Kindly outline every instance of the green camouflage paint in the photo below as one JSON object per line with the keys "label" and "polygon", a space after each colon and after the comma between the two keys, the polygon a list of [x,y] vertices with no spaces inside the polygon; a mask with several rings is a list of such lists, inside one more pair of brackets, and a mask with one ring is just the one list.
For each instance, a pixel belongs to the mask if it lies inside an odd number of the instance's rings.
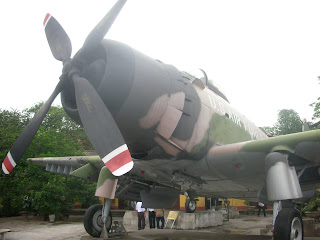
{"label": "green camouflage paint", "polygon": [[[296,147],[299,143],[306,142],[319,142],[320,140],[320,130],[314,130],[312,131],[304,132],[287,135],[279,136],[266,139],[254,140],[256,141],[249,142],[243,146],[240,150],[240,151],[245,152],[260,152],[269,153],[274,151],[285,150],[292,152]],[[285,145],[283,144],[286,143]]]}
{"label": "green camouflage paint", "polygon": [[97,170],[92,164],[89,163],[85,165],[71,172],[70,171],[70,175],[81,178],[86,179],[87,179],[91,176],[96,175],[98,175],[98,171]]}
{"label": "green camouflage paint", "polygon": [[112,199],[114,199],[115,195],[116,188],[118,180],[105,165],[101,170],[99,176],[96,189],[95,196]]}
{"label": "green camouflage paint", "polygon": [[[250,134],[242,127],[241,127],[233,121],[226,117],[227,116],[222,116],[216,113],[215,112],[212,116],[210,123],[210,127],[207,131],[202,141],[198,145],[194,146],[191,153],[195,154],[204,150],[204,149],[208,150],[212,145],[222,145],[229,144],[246,141],[251,140]],[[208,143],[209,140],[209,145]]]}
{"label": "green camouflage paint", "polygon": [[97,184],[97,189],[103,185],[105,181],[109,179],[113,180],[117,179],[116,178],[107,167],[103,167],[100,172],[99,177]]}

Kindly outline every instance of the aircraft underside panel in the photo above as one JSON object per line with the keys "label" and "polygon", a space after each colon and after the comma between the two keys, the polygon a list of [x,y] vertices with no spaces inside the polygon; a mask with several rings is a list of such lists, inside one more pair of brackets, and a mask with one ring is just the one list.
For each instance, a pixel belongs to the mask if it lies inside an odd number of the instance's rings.
{"label": "aircraft underside panel", "polygon": [[266,175],[265,170],[264,163],[264,159],[266,155],[263,153],[240,153],[236,151],[223,154],[211,156],[206,156],[206,161],[211,172],[213,176],[218,176],[222,179],[236,180],[236,181],[246,185],[251,188],[255,189],[260,188],[264,181]]}
{"label": "aircraft underside panel", "polygon": [[160,209],[161,208],[169,208],[173,207],[176,203],[179,197],[180,191],[179,189],[169,188],[160,187],[152,189],[149,192],[143,191],[140,192],[142,203],[143,201],[143,207],[148,208]]}

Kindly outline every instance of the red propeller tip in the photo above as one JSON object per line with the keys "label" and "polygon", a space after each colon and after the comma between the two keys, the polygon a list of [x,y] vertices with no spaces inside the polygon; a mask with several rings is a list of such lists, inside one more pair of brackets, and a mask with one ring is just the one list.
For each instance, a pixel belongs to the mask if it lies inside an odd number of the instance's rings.
{"label": "red propeller tip", "polygon": [[43,24],[45,28],[46,26],[49,21],[51,17],[52,16],[48,13],[46,14]]}
{"label": "red propeller tip", "polygon": [[[127,161],[129,162],[125,164],[113,171],[110,170],[114,176],[121,176],[125,174],[131,170],[133,168],[134,164],[130,156],[130,161]],[[107,166],[109,169],[108,165]]]}
{"label": "red propeller tip", "polygon": [[13,169],[16,165],[16,164],[13,158],[12,157],[10,152],[8,152],[8,153],[4,160],[2,164],[2,169],[5,174],[9,174]]}
{"label": "red propeller tip", "polygon": [[126,173],[132,169],[133,167],[133,162],[129,151],[126,144],[125,144],[111,152],[102,159],[105,164],[112,173],[112,174],[116,176],[120,176]]}

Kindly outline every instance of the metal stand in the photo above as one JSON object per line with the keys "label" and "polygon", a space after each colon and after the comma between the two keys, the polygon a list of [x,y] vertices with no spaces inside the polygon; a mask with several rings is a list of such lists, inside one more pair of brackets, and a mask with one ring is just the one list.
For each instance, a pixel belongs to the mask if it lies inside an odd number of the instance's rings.
{"label": "metal stand", "polygon": [[175,222],[178,216],[179,212],[180,211],[170,211],[168,215],[167,220],[164,227],[166,228],[167,224],[169,220],[172,220],[173,222],[171,226],[171,230],[172,229]]}
{"label": "metal stand", "polygon": [[165,229],[167,226],[168,220],[172,220],[173,221],[171,226],[171,230],[173,228],[175,221],[175,219],[167,219],[167,220],[164,227]]}
{"label": "metal stand", "polygon": [[122,235],[128,235],[127,230],[126,232],[124,225],[123,227],[122,221],[114,221],[112,225],[110,230],[109,235],[111,237]]}
{"label": "metal stand", "polygon": [[229,207],[230,203],[226,197],[225,199],[225,204],[224,204],[226,208],[227,214],[227,220],[228,222],[230,218],[230,214],[229,209],[230,211]]}

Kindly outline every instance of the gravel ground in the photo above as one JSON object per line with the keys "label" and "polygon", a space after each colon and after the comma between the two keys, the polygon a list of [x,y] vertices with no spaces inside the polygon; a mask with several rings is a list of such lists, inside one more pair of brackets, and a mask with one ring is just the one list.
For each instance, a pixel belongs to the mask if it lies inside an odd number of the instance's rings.
{"label": "gravel ground", "polygon": [[22,217],[0,218],[0,229],[8,228],[11,229],[11,232],[6,234],[6,240],[14,240],[18,239],[29,240],[41,239],[46,240],[60,239],[71,240],[79,240],[83,236],[87,235],[82,222],[83,216],[72,216],[68,221],[59,222],[51,223],[47,221],[31,220],[26,220]]}
{"label": "gravel ground", "polygon": [[[53,223],[37,220],[29,219],[27,220],[22,217],[0,218],[0,229],[7,228],[11,229],[11,232],[6,234],[6,240],[16,240],[20,239],[31,240],[37,239],[50,240],[56,239],[77,240],[93,239],[86,232],[83,226],[82,219],[83,221],[83,216],[72,216],[66,221],[60,221]],[[162,239],[193,239],[193,234],[195,238],[200,239],[200,235],[207,236],[213,237],[214,234],[223,235],[228,235],[235,234],[244,236],[247,235],[255,235],[260,234],[260,228],[265,228],[266,224],[272,221],[271,217],[261,218],[245,216],[243,218],[237,219],[232,219],[228,222],[224,222],[222,226],[190,231],[175,230],[167,229],[162,230],[154,229],[145,229],[141,231],[134,229],[127,229],[129,235],[127,236],[117,237],[117,239],[159,239],[159,237]],[[265,238],[257,238],[260,239],[272,239],[269,237]],[[244,240],[248,238],[240,238]]]}
{"label": "gravel ground", "polygon": [[[212,239],[233,240],[237,239],[254,240],[271,240],[272,236],[266,236],[260,235],[260,229],[265,229],[267,225],[272,223],[272,216],[263,217],[251,216],[242,216],[237,219],[230,219],[230,221],[225,221],[222,226],[208,228],[197,230],[151,229],[146,228],[146,229],[139,231],[133,228],[132,229],[128,228],[127,230],[129,234],[128,236],[121,236],[115,237],[112,239],[143,239],[166,240]],[[83,216],[70,216],[69,220],[52,223],[44,221],[29,219],[27,220],[22,217],[0,218],[0,229],[8,228],[12,231],[6,234],[6,240],[35,240],[39,239],[44,240],[51,240],[55,239],[62,240],[91,240],[96,239],[89,236],[86,232],[83,226]],[[304,238],[309,240],[320,239],[320,238]]]}

